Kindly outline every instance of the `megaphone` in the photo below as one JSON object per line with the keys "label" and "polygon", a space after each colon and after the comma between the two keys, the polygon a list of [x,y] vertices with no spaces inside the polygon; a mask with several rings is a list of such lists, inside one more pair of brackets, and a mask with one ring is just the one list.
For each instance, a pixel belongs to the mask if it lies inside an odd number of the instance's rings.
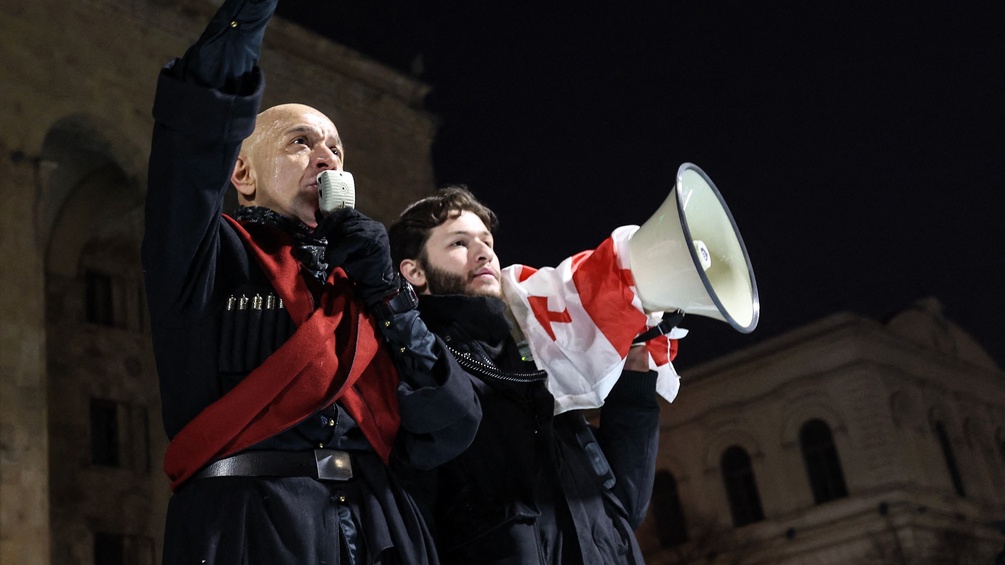
{"label": "megaphone", "polygon": [[743,333],[753,332],[759,320],[759,301],[755,278],[745,246],[726,203],[710,178],[698,166],[685,162],[678,170],[675,186],[658,210],[632,235],[628,243],[630,267],[643,308],[649,313],[676,311],[708,317],[729,323],[733,328]]}

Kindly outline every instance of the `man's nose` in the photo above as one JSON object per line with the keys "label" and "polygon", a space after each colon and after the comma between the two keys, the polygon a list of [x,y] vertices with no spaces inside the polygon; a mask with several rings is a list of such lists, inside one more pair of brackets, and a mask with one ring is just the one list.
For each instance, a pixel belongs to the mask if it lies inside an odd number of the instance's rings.
{"label": "man's nose", "polygon": [[493,248],[487,244],[483,242],[478,242],[475,249],[476,257],[479,262],[488,262],[492,260],[495,256]]}
{"label": "man's nose", "polygon": [[331,149],[326,146],[322,146],[315,150],[315,164],[318,169],[322,170],[336,168],[339,162],[339,158]]}

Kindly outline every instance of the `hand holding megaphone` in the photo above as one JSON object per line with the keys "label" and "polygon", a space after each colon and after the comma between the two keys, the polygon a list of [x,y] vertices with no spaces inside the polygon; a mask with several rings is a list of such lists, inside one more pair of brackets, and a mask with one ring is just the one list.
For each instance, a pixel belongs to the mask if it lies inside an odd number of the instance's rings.
{"label": "hand holding megaphone", "polygon": [[329,214],[339,209],[346,208],[354,208],[356,198],[354,180],[350,172],[336,170],[327,170],[320,173],[317,177],[319,208],[325,214]]}

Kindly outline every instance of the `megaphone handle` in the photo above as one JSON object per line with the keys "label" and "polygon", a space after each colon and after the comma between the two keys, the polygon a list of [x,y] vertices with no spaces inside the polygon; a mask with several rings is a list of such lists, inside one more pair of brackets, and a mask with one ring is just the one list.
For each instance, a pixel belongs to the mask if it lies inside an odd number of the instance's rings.
{"label": "megaphone handle", "polygon": [[664,313],[661,322],[655,326],[637,336],[632,343],[637,344],[646,342],[654,338],[667,334],[680,324],[685,315],[683,311],[678,310],[671,313]]}

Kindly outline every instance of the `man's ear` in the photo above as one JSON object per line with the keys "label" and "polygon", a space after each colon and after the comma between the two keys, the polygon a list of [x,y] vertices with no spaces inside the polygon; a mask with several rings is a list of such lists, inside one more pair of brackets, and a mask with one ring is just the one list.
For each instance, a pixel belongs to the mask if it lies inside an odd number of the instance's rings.
{"label": "man's ear", "polygon": [[400,262],[399,269],[403,277],[421,294],[425,293],[426,289],[426,279],[424,271],[416,260],[412,259],[405,259]]}
{"label": "man's ear", "polygon": [[239,155],[234,167],[231,178],[231,182],[241,196],[248,200],[253,200],[256,190],[256,179],[254,171],[250,164],[246,155]]}

